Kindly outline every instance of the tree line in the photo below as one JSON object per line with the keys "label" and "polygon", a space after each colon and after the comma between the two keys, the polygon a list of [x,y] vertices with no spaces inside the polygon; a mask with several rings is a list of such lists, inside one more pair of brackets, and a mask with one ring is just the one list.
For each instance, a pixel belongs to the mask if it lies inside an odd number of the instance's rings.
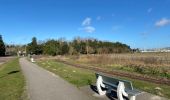
{"label": "tree line", "polygon": [[5,56],[5,54],[6,50],[5,45],[2,38],[2,35],[0,35],[0,56]]}
{"label": "tree line", "polygon": [[66,41],[66,40],[62,38],[57,40],[51,39],[48,40],[43,42],[37,42],[37,41],[36,37],[33,37],[31,43],[28,43],[26,47],[26,50],[28,54],[33,54],[40,55],[40,54],[56,56],[54,55],[70,55],[87,54],[104,54],[121,53],[127,53],[132,52],[132,49],[127,45],[119,42],[115,42],[103,41],[91,38],[81,38],[79,37],[75,38],[71,41]]}

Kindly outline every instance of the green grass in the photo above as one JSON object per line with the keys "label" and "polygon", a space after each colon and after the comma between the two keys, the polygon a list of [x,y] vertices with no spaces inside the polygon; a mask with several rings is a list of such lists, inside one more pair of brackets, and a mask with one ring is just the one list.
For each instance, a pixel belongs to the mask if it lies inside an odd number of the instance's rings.
{"label": "green grass", "polygon": [[[88,85],[92,83],[95,83],[96,79],[95,76],[94,71],[86,70],[87,69],[77,68],[72,66],[66,65],[62,63],[51,60],[45,61],[45,60],[43,61],[38,61],[37,64],[50,71],[58,75],[66,80],[71,83],[79,87],[82,86]],[[144,81],[131,79],[122,77],[118,77],[120,78],[132,81],[134,87],[140,90],[141,90],[154,94],[164,97],[170,98],[170,86],[157,84],[152,83]],[[161,89],[156,89],[159,87]]]}
{"label": "green grass", "polygon": [[[152,83],[140,80],[137,80],[123,77],[119,77],[119,78],[131,81],[134,87],[135,88],[146,92],[161,96],[161,97],[165,97],[170,98],[170,86],[166,85]],[[161,89],[156,89],[159,88]]]}
{"label": "green grass", "polygon": [[78,87],[91,84],[92,83],[95,81],[95,76],[91,71],[77,68],[70,66],[60,63],[52,61],[43,61],[41,62],[37,62],[37,64],[50,71],[58,75],[66,80],[71,83],[77,86]]}
{"label": "green grass", "polygon": [[18,58],[16,58],[2,65],[0,65],[0,100],[24,100],[23,94],[25,90],[24,88],[25,84],[24,77],[22,73],[21,74],[21,70],[19,64]]}

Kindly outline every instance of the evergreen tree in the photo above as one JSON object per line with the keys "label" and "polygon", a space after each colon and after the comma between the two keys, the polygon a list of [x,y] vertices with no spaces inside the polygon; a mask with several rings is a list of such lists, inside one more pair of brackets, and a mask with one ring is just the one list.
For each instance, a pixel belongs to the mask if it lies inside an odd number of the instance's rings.
{"label": "evergreen tree", "polygon": [[37,41],[36,37],[33,37],[32,40],[32,42],[28,44],[27,48],[27,52],[30,54],[38,54],[39,50],[37,43]]}
{"label": "evergreen tree", "polygon": [[4,41],[3,43],[2,35],[0,35],[0,56],[5,56],[5,50],[6,52]]}
{"label": "evergreen tree", "polygon": [[31,44],[32,46],[32,52],[35,54],[37,54],[38,50],[37,40],[35,36],[34,38],[33,36]]}

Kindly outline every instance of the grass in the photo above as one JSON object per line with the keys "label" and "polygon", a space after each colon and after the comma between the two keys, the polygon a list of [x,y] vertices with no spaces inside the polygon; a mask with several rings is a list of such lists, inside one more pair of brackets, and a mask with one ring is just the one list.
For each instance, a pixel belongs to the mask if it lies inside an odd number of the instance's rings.
{"label": "grass", "polygon": [[131,81],[133,84],[133,85],[135,88],[149,93],[161,96],[162,97],[170,98],[170,93],[169,89],[170,91],[170,86],[166,85],[152,83],[140,80],[137,80],[123,77],[119,77],[119,78]]}
{"label": "grass", "polygon": [[23,75],[20,68],[18,58],[16,58],[14,59],[9,61],[4,64],[0,65],[0,100],[25,100],[25,98],[23,94],[25,90],[24,86],[25,86],[24,76]]}
{"label": "grass", "polygon": [[41,61],[37,62],[37,64],[50,71],[58,75],[66,80],[71,83],[77,86],[78,87],[88,85],[94,82],[95,80],[95,76],[91,71],[77,68],[70,66],[57,62],[50,60],[48,61]]}
{"label": "grass", "polygon": [[[77,86],[78,87],[88,85],[96,82],[96,80],[95,76],[94,71],[92,71],[80,68],[76,68],[72,66],[66,65],[62,63],[57,62],[53,60],[39,60],[37,63],[37,64],[50,71],[58,75],[66,80],[71,83]],[[134,87],[140,90],[141,90],[154,94],[164,97],[170,98],[170,86],[157,84],[147,82],[139,80],[137,80],[126,78],[118,77],[120,78],[132,81]]]}

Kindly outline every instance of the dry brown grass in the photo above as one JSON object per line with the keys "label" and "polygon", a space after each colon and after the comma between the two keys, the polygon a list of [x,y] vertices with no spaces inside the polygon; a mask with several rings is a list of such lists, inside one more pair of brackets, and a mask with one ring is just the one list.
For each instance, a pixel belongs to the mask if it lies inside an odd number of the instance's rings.
{"label": "dry brown grass", "polygon": [[84,55],[64,57],[63,56],[55,57],[58,59],[63,59],[67,60],[69,58],[70,61],[78,63],[92,65],[98,67],[102,67],[106,69],[120,69],[128,71],[136,72],[142,74],[149,74],[159,76],[164,76],[169,78],[170,76],[170,53],[136,53],[134,54],[115,54],[91,55]]}
{"label": "dry brown grass", "polygon": [[[170,53],[139,53],[135,54],[118,54],[102,55],[82,55],[78,57],[77,58],[78,59],[73,59],[79,62],[85,63],[98,64],[117,64],[127,66],[131,66],[135,65],[133,66],[152,67],[170,67]],[[75,58],[77,57],[73,57]]]}
{"label": "dry brown grass", "polygon": [[[65,56],[61,56],[49,57],[43,56],[37,58],[43,59],[60,59],[75,63],[84,64],[102,68],[108,70],[121,70],[129,72],[136,72],[140,74],[150,75],[153,76],[157,76],[167,78],[169,79],[170,77],[170,53],[135,53],[131,54],[113,54],[87,55],[81,55]],[[36,58],[38,57],[34,57]]]}

